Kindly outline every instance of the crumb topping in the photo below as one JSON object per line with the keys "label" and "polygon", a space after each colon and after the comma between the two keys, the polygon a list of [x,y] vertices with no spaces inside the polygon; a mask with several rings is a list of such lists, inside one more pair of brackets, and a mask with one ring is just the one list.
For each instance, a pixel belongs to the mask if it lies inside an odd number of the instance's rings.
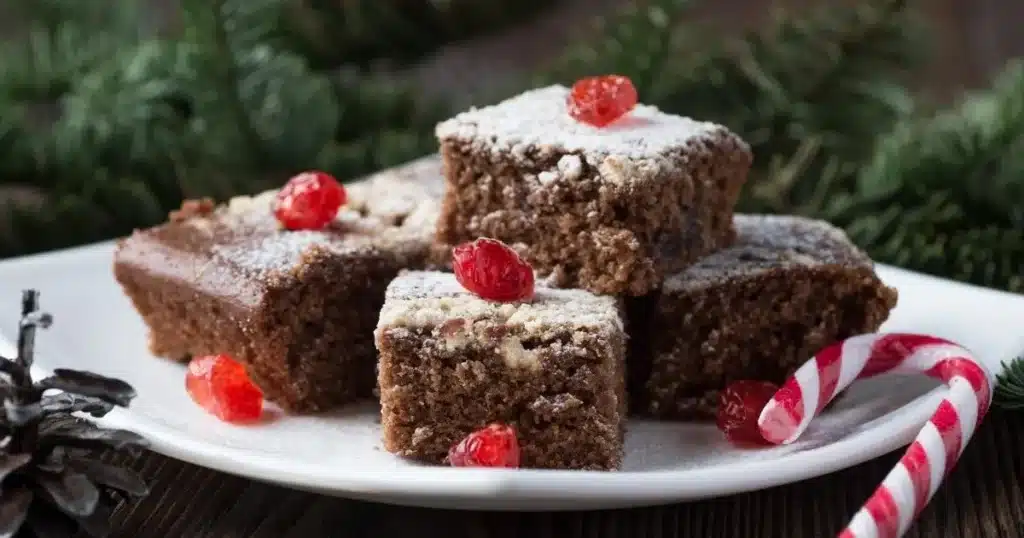
{"label": "crumb topping", "polygon": [[222,261],[229,262],[246,271],[259,274],[273,272],[286,271],[300,262],[304,257],[315,249],[323,249],[328,252],[340,255],[355,254],[361,250],[367,250],[371,242],[367,237],[363,236],[358,241],[353,238],[343,241],[335,233],[318,230],[299,230],[275,235],[254,237],[250,240],[222,245],[214,245],[211,249],[212,255]]}
{"label": "crumb topping", "polygon": [[[461,327],[471,327],[473,322],[484,320],[508,326],[522,326],[526,334],[543,332],[555,328],[591,328],[603,331],[623,331],[623,325],[616,299],[608,296],[600,296],[581,290],[537,287],[533,301],[516,303],[497,303],[482,299],[463,289],[451,273],[411,271],[402,274],[389,284],[378,324],[378,330],[397,327],[416,328],[433,327],[444,328],[449,338],[458,338]],[[510,354],[515,362],[529,362],[527,357],[519,352]],[[466,320],[453,330],[453,319]],[[512,349],[515,343],[506,342]]]}

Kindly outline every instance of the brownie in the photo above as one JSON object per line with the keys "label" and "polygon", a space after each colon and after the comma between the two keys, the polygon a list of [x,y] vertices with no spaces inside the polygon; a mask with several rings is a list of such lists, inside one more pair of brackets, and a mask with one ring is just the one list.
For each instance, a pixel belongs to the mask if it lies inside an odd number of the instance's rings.
{"label": "brownie", "polygon": [[553,286],[582,288],[600,294],[643,295],[659,287],[664,277],[688,266],[701,257],[730,244],[734,240],[733,209],[752,160],[749,146],[723,126],[663,113],[654,107],[639,105],[626,116],[602,129],[573,120],[566,112],[567,87],[553,86],[529,91],[498,104],[461,113],[436,127],[447,186],[437,230],[438,243],[452,245],[482,236],[496,238],[516,247]]}
{"label": "brownie", "polygon": [[372,334],[387,284],[405,267],[424,267],[430,247],[442,189],[439,160],[435,155],[348,185],[349,202],[325,230],[286,231],[281,228],[270,210],[276,191],[234,199],[219,208],[208,202],[189,201],[166,224],[134,233],[118,242],[114,260],[114,275],[149,328],[151,352],[155,355],[183,361],[194,355],[225,353],[241,361],[268,399],[295,413],[322,410],[373,394],[376,358]]}
{"label": "brownie", "polygon": [[385,449],[398,455],[431,463],[443,463],[451,446],[471,432],[495,422],[512,425],[519,435],[522,468],[614,470],[620,467],[623,455],[623,429],[626,410],[624,359],[626,342],[620,300],[579,290],[538,287],[532,302],[492,303],[463,290],[451,273],[413,271],[402,274],[389,286],[376,331],[376,344],[380,353],[379,380]]}
{"label": "brownie", "polygon": [[632,381],[644,382],[637,394],[653,416],[682,419],[711,417],[716,410],[719,391],[732,381],[743,379],[766,380],[779,383],[826,345],[848,337],[877,330],[897,303],[897,291],[881,283],[868,256],[852,244],[841,230],[823,221],[791,216],[736,215],[737,238],[736,245],[708,257],[684,271],[668,278],[659,294],[640,301],[638,325],[648,329],[641,345],[650,347],[631,353]]}

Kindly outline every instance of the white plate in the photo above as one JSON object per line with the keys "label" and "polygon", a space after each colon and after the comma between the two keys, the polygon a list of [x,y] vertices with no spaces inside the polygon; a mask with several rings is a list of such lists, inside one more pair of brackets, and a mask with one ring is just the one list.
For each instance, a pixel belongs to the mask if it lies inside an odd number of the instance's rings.
{"label": "white plate", "polygon": [[[792,482],[851,466],[886,453],[910,442],[937,402],[936,385],[923,379],[890,377],[857,384],[795,446],[741,451],[725,443],[712,424],[633,421],[628,425],[626,467],[620,472],[449,469],[416,465],[397,459],[380,449],[376,407],[367,404],[319,417],[277,417],[258,426],[240,427],[223,424],[193,405],[183,388],[184,366],[151,357],[146,351],[146,329],[111,276],[111,243],[0,262],[0,331],[8,354],[18,321],[20,290],[29,286],[40,289],[42,309],[55,315],[55,325],[37,338],[37,365],[42,371],[64,366],[90,370],[124,379],[137,387],[139,395],[129,410],[116,410],[103,420],[109,425],[131,429],[149,437],[156,451],[185,461],[231,473],[317,492],[401,504],[447,508],[527,510],[594,509],[655,504],[735,493]],[[1024,297],[969,286],[882,266],[881,277],[899,289],[901,302],[884,329],[930,333],[950,338],[976,351],[993,369],[1023,347],[1020,330],[1011,321],[1024,319]]]}

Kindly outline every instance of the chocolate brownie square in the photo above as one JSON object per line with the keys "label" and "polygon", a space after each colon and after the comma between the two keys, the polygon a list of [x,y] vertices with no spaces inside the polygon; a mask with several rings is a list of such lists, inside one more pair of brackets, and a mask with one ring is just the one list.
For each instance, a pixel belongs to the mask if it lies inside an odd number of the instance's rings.
{"label": "chocolate brownie square", "polygon": [[425,266],[439,209],[440,160],[433,156],[348,185],[349,202],[326,229],[295,231],[282,230],[271,211],[275,190],[250,197],[239,197],[218,208],[209,202],[188,202],[163,225],[136,232],[118,243],[114,261],[114,274],[149,329],[152,354],[183,361],[194,355],[225,353],[242,362],[268,399],[295,413],[322,410],[372,394],[376,380],[372,334],[387,284],[404,268]]}
{"label": "chocolate brownie square", "polygon": [[480,237],[491,237],[515,246],[552,285],[581,288],[601,294],[643,295],[659,287],[664,277],[733,242],[732,212],[752,160],[748,145],[724,127],[664,113],[651,106],[638,105],[626,116],[601,129],[573,120],[566,111],[567,87],[553,86],[529,91],[499,104],[462,113],[437,126],[447,188],[438,225],[438,242],[453,245]]}
{"label": "chocolate brownie square", "polygon": [[684,271],[669,277],[658,295],[647,300],[645,318],[635,323],[648,329],[639,346],[651,346],[631,356],[632,378],[645,384],[636,394],[647,399],[646,409],[655,416],[667,418],[706,418],[715,414],[719,391],[732,381],[743,379],[766,380],[779,383],[826,345],[848,337],[877,330],[897,303],[897,291],[881,283],[868,256],[853,245],[842,231],[823,221],[791,216],[737,215],[735,220],[738,236],[735,246],[707,257]]}
{"label": "chocolate brownie square", "polygon": [[376,344],[380,354],[379,379],[385,449],[401,456],[433,463],[443,463],[451,446],[473,431],[495,422],[509,424],[517,430],[521,451],[521,466],[535,468],[610,470],[619,468],[623,455],[623,424],[626,409],[624,368],[625,340],[620,300],[579,290],[537,288],[532,302],[502,303],[488,302],[464,290],[449,272],[406,272],[394,280],[388,288],[376,332]]}

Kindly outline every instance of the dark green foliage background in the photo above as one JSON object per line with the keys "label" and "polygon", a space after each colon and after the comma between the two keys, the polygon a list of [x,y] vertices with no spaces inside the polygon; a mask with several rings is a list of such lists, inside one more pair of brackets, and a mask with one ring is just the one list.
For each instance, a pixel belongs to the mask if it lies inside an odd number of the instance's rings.
{"label": "dark green foliage background", "polygon": [[[554,3],[542,0],[182,0],[173,24],[146,25],[153,17],[134,0],[8,0],[24,27],[0,47],[0,187],[6,207],[0,208],[0,256],[12,256],[109,238],[158,222],[185,197],[250,193],[278,184],[292,172],[316,166],[348,179],[434,151],[433,124],[453,112],[449,103],[426,102],[403,80],[377,75],[380,66],[408,66],[443,44],[501,28]],[[994,85],[946,109],[936,108],[905,85],[928,60],[927,28],[901,0],[867,0],[855,6],[779,16],[773,25],[729,40],[710,33],[688,19],[691,0],[637,0],[606,20],[534,77],[509,91],[547,82],[569,83],[579,75],[615,72],[632,76],[644,100],[672,112],[725,123],[751,142],[757,161],[740,207],[744,211],[800,213],[833,220],[880,261],[992,287],[1024,292],[1024,66],[1013,62]]]}

